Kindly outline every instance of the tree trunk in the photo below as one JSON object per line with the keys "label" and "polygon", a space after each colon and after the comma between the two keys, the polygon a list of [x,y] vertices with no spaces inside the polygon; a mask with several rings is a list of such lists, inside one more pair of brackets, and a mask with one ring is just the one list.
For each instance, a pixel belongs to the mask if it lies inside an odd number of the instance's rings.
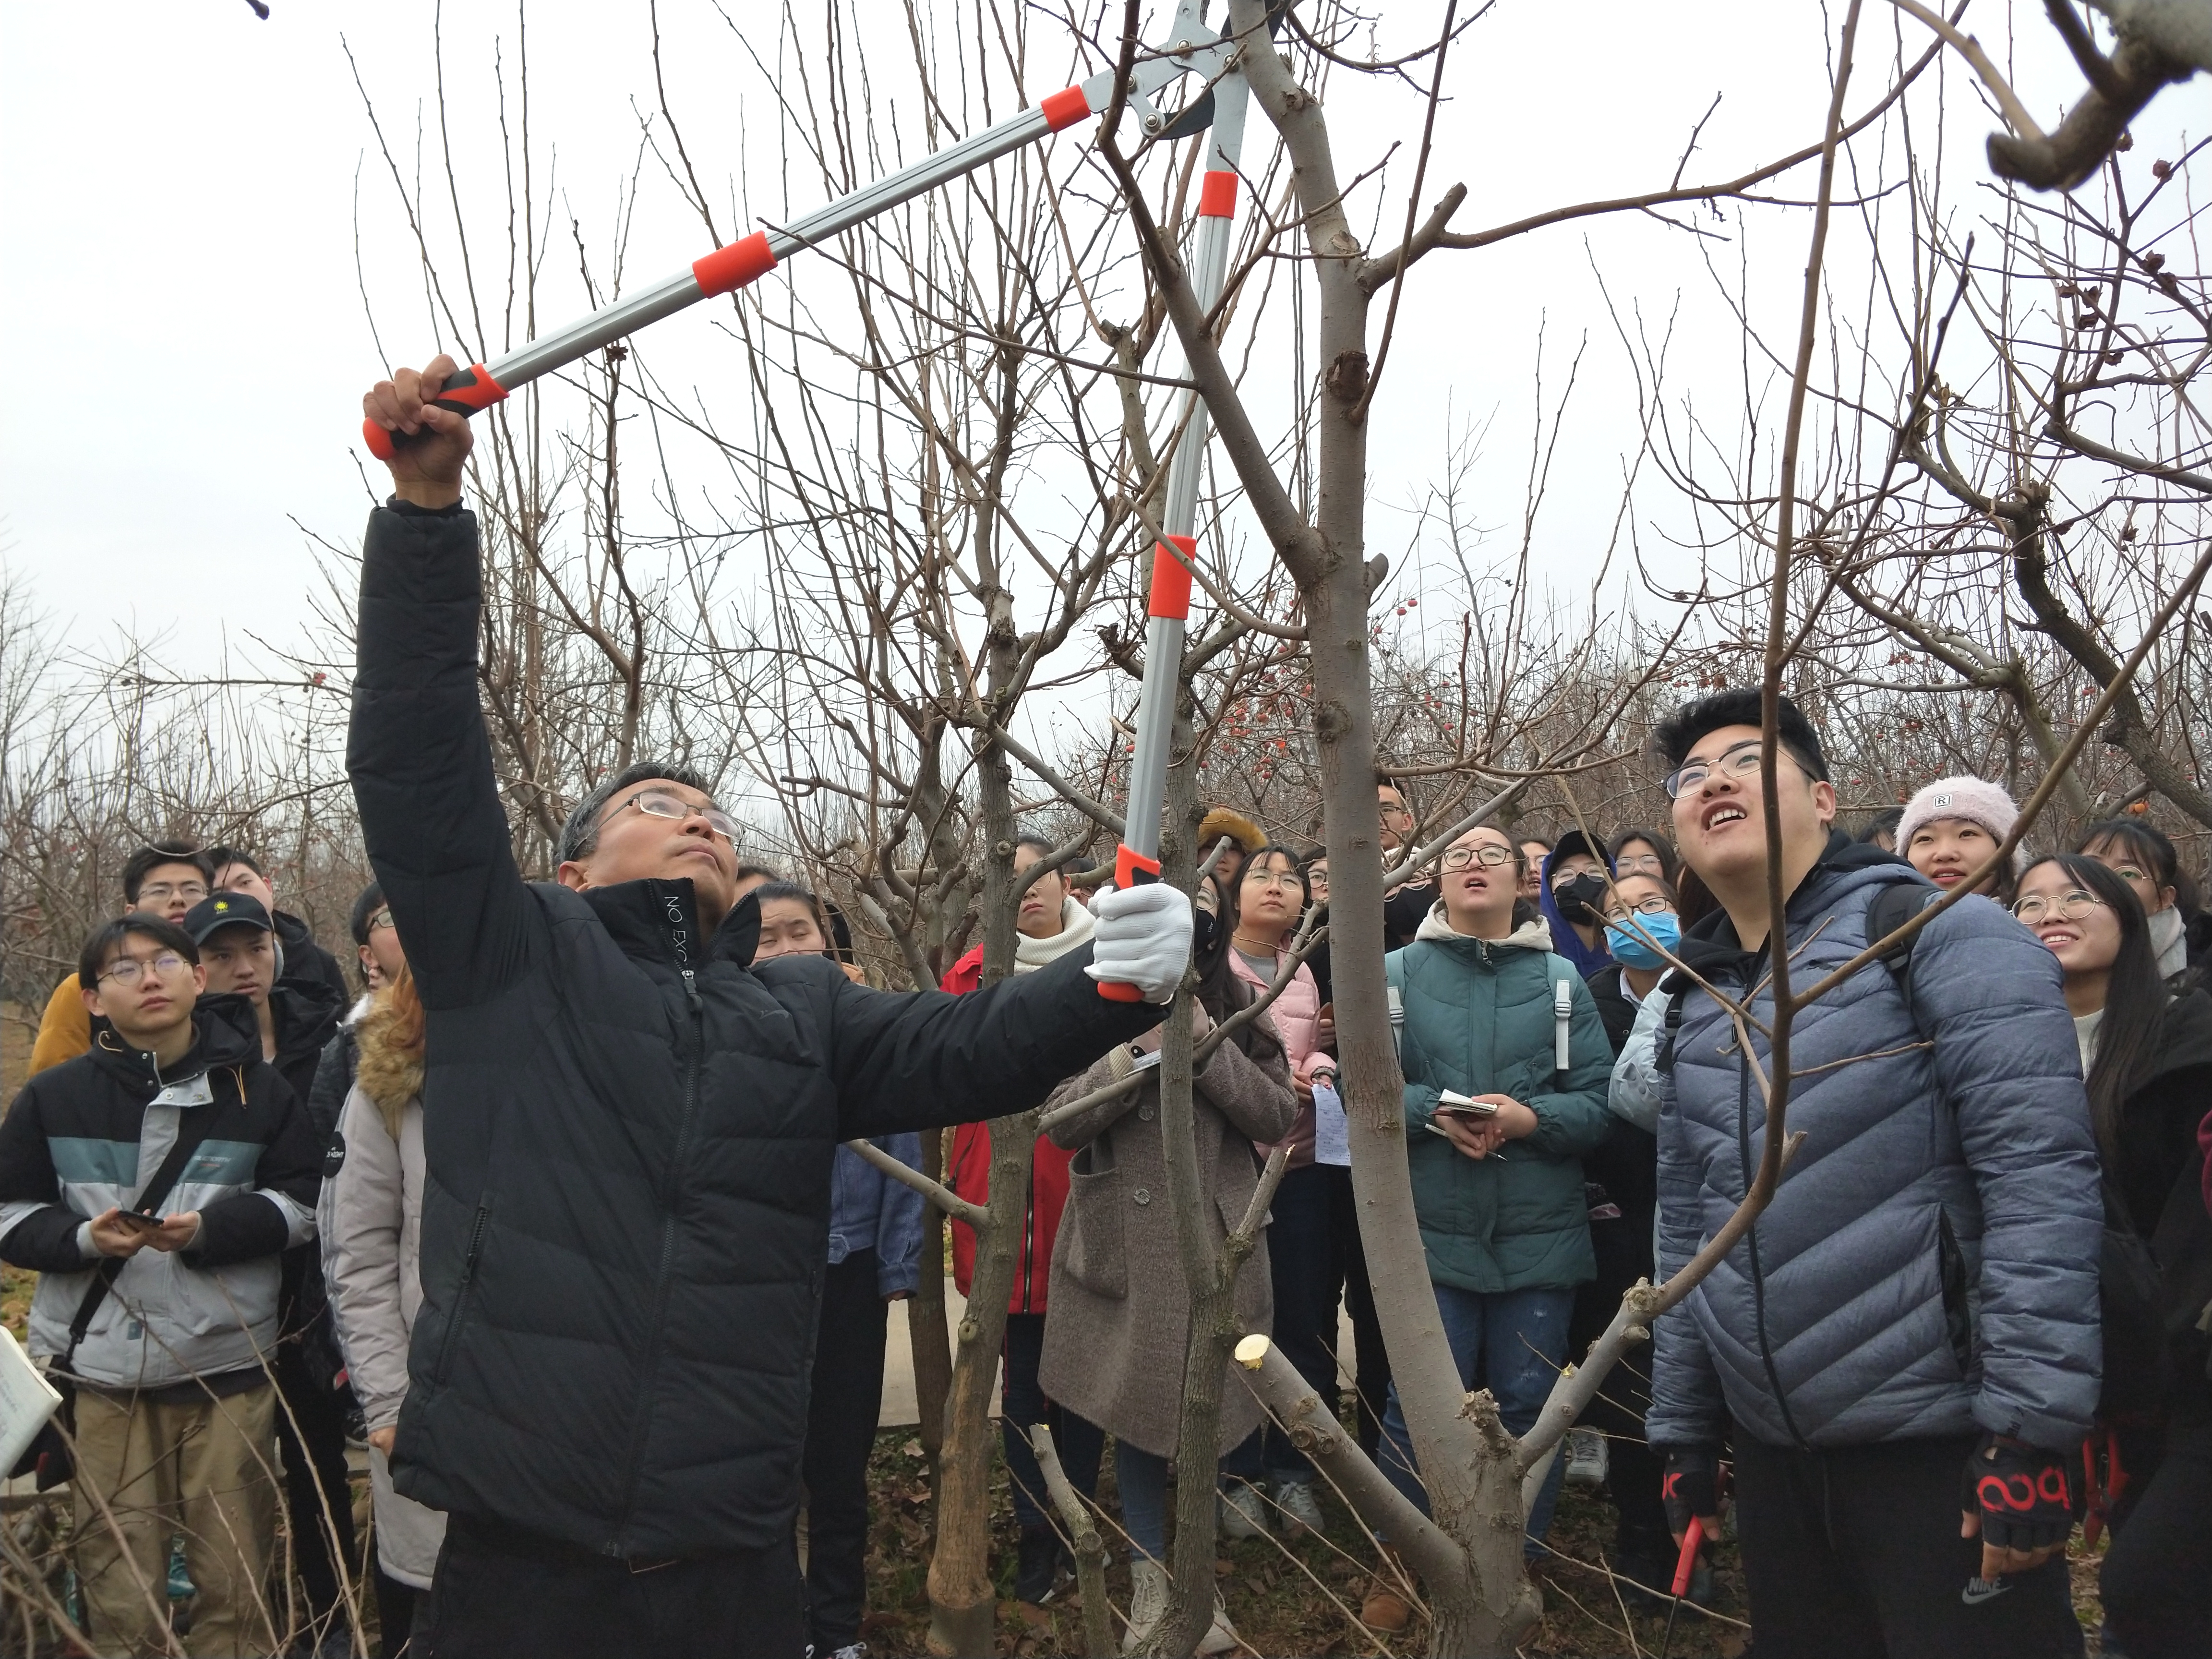
{"label": "tree trunk", "polygon": [[958,1328],[939,1463],[937,1534],[927,1581],[932,1614],[927,1645],[933,1655],[969,1656],[994,1652],[994,1592],[988,1570],[990,1474],[994,1438],[988,1407],[997,1371],[1023,1218],[1029,1194],[1037,1115],[1034,1110],[991,1121],[989,1223],[979,1237],[969,1300]]}
{"label": "tree trunk", "polygon": [[[945,1316],[945,1221],[942,1212],[934,1204],[924,1203],[920,1279],[915,1294],[906,1304],[920,1425],[919,1437],[928,1466],[933,1514],[940,1496],[941,1455],[945,1441],[945,1408],[951,1388],[951,1361]],[[922,1173],[934,1180],[944,1180],[947,1131],[932,1131],[922,1136]]]}
{"label": "tree trunk", "polygon": [[[1005,1322],[1030,1189],[1038,1110],[991,1120],[988,1222],[979,1238],[969,1299],[958,1330],[938,1489],[939,1526],[927,1582],[932,1615],[928,1644],[931,1653],[954,1656],[993,1653],[995,1601],[988,1565],[992,1427],[987,1409],[1002,1348]],[[1010,768],[997,743],[978,732],[976,771],[987,842],[982,915],[984,925],[983,985],[998,983],[1013,969],[1017,911],[1012,869],[1017,830]],[[988,539],[979,539],[978,566],[987,573],[986,601],[989,623],[985,650],[994,700],[1012,695],[1017,651],[1010,596],[997,585]]]}

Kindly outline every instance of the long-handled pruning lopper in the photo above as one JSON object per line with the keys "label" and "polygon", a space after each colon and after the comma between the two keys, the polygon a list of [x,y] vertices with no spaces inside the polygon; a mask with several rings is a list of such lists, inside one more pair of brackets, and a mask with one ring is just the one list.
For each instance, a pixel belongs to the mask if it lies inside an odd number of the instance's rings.
{"label": "long-handled pruning lopper", "polygon": [[[520,388],[613,342],[706,299],[742,289],[797,254],[889,210],[1109,108],[1116,76],[1109,69],[1044,99],[1037,105],[838,199],[783,228],[757,231],[694,261],[689,268],[486,363],[473,364],[447,380],[435,404],[465,416],[498,403]],[[1181,0],[1166,43],[1142,54],[1132,67],[1126,101],[1149,139],[1169,140],[1210,132],[1192,283],[1200,308],[1210,313],[1220,296],[1237,198],[1237,165],[1248,101],[1240,42],[1205,25],[1203,0]],[[1155,880],[1178,674],[1190,598],[1199,481],[1208,431],[1206,407],[1194,391],[1169,474],[1163,541],[1154,550],[1149,593],[1146,669],[1137,714],[1124,841],[1118,850],[1115,878],[1122,886]],[[1153,100],[1193,72],[1202,77],[1206,89],[1172,117]],[[362,429],[370,453],[386,460],[408,439],[368,421]],[[1137,986],[1108,982],[1100,992],[1112,1000],[1136,1001]],[[1271,31],[1287,5],[1278,0],[1268,8]]]}

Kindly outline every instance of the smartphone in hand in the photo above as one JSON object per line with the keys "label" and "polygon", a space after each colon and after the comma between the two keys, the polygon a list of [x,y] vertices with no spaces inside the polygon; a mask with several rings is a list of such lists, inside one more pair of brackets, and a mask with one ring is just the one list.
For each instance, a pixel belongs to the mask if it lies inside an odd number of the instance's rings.
{"label": "smartphone in hand", "polygon": [[163,1226],[164,1218],[134,1210],[118,1209],[114,1219],[134,1231],[143,1233],[157,1232]]}

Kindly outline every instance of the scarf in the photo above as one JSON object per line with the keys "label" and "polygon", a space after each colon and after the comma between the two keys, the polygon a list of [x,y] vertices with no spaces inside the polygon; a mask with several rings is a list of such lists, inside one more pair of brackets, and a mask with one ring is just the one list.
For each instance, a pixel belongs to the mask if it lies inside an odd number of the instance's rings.
{"label": "scarf", "polygon": [[2185,923],[2178,906],[2170,905],[2148,917],[2150,941],[2157,957],[2158,970],[2161,977],[2169,978],[2184,971],[2188,965]]}
{"label": "scarf", "polygon": [[1018,933],[1016,937],[1017,958],[1013,971],[1017,975],[1038,970],[1091,939],[1096,921],[1089,909],[1071,895],[1063,900],[1060,932],[1046,939],[1035,939]]}

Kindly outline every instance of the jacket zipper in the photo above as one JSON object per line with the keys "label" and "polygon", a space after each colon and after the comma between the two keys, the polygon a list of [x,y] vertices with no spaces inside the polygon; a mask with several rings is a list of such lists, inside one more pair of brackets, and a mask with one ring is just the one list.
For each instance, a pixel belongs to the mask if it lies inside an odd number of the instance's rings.
{"label": "jacket zipper", "polygon": [[642,1364],[626,1463],[624,1492],[619,1522],[607,1542],[606,1553],[621,1557],[623,1538],[633,1516],[650,1414],[660,1340],[672,1287],[672,1269],[677,1239],[678,1208],[699,1099],[704,1042],[703,1002],[698,993],[689,946],[693,936],[680,897],[673,893],[661,895],[672,947],[684,985],[691,1029],[690,1050],[686,1062],[684,1105],[663,1196],[664,1214],[660,1256],[655,1277],[653,1304]]}
{"label": "jacket zipper", "polygon": [[478,1205],[470,1234],[470,1240],[453,1310],[441,1337],[434,1380],[441,1387],[446,1382],[453,1362],[456,1340],[462,1325],[469,1296],[477,1273],[493,1195],[486,1193]]}
{"label": "jacket zipper", "polygon": [[[1765,1319],[1763,1273],[1754,1221],[1745,1233],[1753,1293],[1755,1328],[1761,1361],[1787,1432],[1800,1449],[1813,1450],[1795,1423],[1772,1353]],[[1747,1049],[1739,1048],[1739,1146],[1741,1177],[1747,1193],[1752,1180],[1748,1127],[1749,1059]]]}

